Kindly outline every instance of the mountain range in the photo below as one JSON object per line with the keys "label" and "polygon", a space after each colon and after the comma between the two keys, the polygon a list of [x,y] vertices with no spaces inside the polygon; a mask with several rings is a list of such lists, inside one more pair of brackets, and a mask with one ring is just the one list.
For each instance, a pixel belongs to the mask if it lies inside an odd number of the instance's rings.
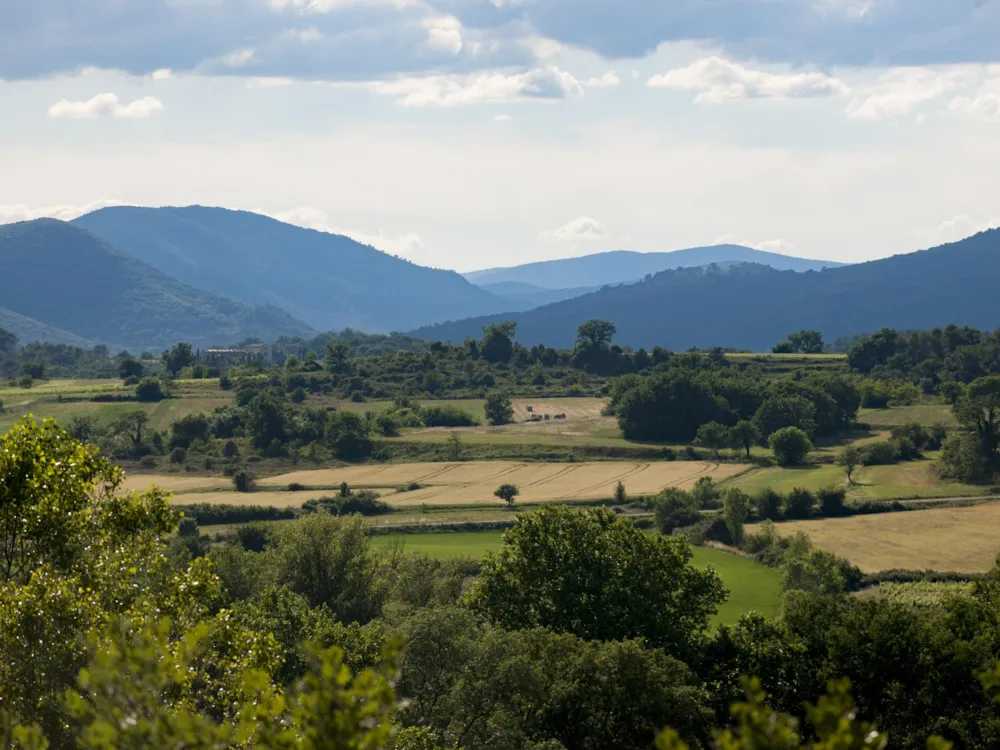
{"label": "mountain range", "polygon": [[0,320],[0,326],[6,321],[24,342],[41,337],[66,343],[99,342],[139,349],[168,346],[181,340],[200,346],[229,343],[252,335],[268,341],[282,335],[306,335],[313,329],[274,306],[251,306],[181,283],[79,227],[56,220],[44,219],[0,226],[0,298],[7,315]]}
{"label": "mountain range", "polygon": [[528,346],[541,342],[553,347],[573,346],[578,325],[593,318],[609,320],[617,326],[616,342],[636,348],[660,345],[676,350],[716,346],[765,351],[794,331],[807,328],[821,331],[827,340],[873,331],[885,326],[901,329],[926,329],[951,323],[989,329],[1000,326],[1000,297],[997,293],[997,281],[1000,277],[1000,230],[990,230],[956,243],[876,261],[802,273],[777,270],[757,264],[703,267],[663,271],[636,284],[605,287],[595,292],[525,312],[483,317],[423,328],[412,334],[427,339],[458,342],[481,333],[481,328],[491,322],[510,319],[518,324],[517,339]]}
{"label": "mountain range", "polygon": [[732,244],[724,244],[663,252],[610,251],[573,258],[535,262],[507,268],[496,268],[466,273],[464,277],[490,290],[500,283],[520,283],[548,289],[597,288],[609,284],[632,283],[652,274],[667,270],[716,264],[725,265],[736,263],[758,263],[778,270],[805,271],[837,267],[845,264],[828,261],[820,261],[794,257]]}
{"label": "mountain range", "polygon": [[371,332],[400,331],[436,322],[496,312],[507,308],[505,301],[471,283],[456,272],[423,267],[341,236],[299,227],[250,212],[195,206],[178,208],[109,207],[81,217],[72,223],[108,240],[112,244],[178,280],[250,304],[273,304],[320,330],[338,330],[349,327]]}

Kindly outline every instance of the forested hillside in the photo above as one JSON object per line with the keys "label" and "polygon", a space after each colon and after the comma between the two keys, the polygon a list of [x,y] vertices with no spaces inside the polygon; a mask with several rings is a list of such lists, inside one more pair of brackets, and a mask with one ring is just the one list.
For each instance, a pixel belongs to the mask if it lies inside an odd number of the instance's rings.
{"label": "forested hillside", "polygon": [[716,264],[757,263],[779,270],[805,271],[840,266],[840,263],[799,258],[759,250],[739,245],[725,244],[663,252],[644,253],[629,251],[611,251],[573,258],[536,262],[508,268],[497,268],[467,273],[465,277],[482,286],[508,282],[526,283],[550,289],[561,289],[581,287],[598,287],[608,284],[635,282],[647,275],[667,270]]}
{"label": "forested hillside", "polygon": [[[5,308],[48,327],[56,328],[82,338],[135,349],[164,347],[183,339],[197,346],[230,343],[249,336],[273,340],[282,335],[309,334],[310,327],[273,306],[254,307],[183,284],[123,252],[81,228],[56,220],[39,220],[0,227],[0,297]],[[32,332],[16,325],[11,327],[26,341],[33,339]],[[46,328],[34,332],[44,337]]]}
{"label": "forested hillside", "polygon": [[540,342],[559,348],[573,345],[580,322],[595,318],[610,321],[616,326],[618,343],[638,348],[659,345],[675,350],[715,346],[767,351],[793,329],[819,330],[827,341],[887,327],[903,330],[928,329],[952,323],[990,329],[1000,326],[1000,298],[996,293],[996,279],[1000,277],[1000,230],[991,230],[950,245],[862,264],[805,273],[784,272],[754,264],[666,271],[634,285],[603,288],[598,292],[515,315],[485,317],[421,329],[414,334],[430,339],[458,342],[477,334],[490,322],[508,319],[517,322],[518,341],[530,345]]}
{"label": "forested hillside", "polygon": [[183,208],[109,207],[77,219],[74,224],[95,233],[176,279],[249,303],[269,303],[283,308],[319,330],[338,330],[348,327],[374,332],[405,330],[422,325],[506,310],[505,301],[473,285],[454,272],[423,267],[341,236],[301,228],[253,213],[195,206]]}

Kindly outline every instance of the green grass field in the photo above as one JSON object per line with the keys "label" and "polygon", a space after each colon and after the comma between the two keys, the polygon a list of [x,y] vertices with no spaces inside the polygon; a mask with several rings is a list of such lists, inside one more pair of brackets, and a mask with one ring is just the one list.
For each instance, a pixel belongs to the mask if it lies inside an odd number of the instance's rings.
{"label": "green grass field", "polygon": [[[704,547],[695,547],[693,562],[698,567],[714,566],[730,593],[730,599],[721,607],[713,622],[717,625],[735,623],[742,614],[753,611],[772,617],[778,613],[780,606],[780,573],[748,559],[720,550]],[[400,543],[405,550],[419,551],[438,559],[461,557],[479,558],[501,546],[503,532],[434,533],[399,535],[377,535],[372,538],[373,546],[384,549]]]}
{"label": "green grass field", "polygon": [[911,423],[915,423],[929,427],[938,424],[953,427],[956,423],[951,405],[935,402],[927,402],[906,406],[900,406],[883,409],[861,409],[858,416],[858,422],[870,424],[873,429],[881,429],[888,430],[895,426]]}

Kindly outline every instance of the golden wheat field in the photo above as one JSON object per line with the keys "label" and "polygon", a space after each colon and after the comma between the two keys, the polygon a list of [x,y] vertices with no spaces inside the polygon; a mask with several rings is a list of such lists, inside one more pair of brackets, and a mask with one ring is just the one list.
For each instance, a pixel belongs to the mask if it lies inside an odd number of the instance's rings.
{"label": "golden wheat field", "polygon": [[930,569],[946,571],[981,572],[991,568],[1000,549],[1000,503],[986,503],[976,506],[900,512],[847,518],[804,521],[778,524],[776,528],[782,537],[801,531],[807,533],[817,547],[847,558],[866,572],[894,569]]}
{"label": "golden wheat field", "polygon": [[[223,479],[164,475],[149,475],[129,477],[130,487],[138,489],[155,484],[162,489],[179,493],[174,501],[185,504],[198,502],[297,506],[310,498],[328,495],[344,481],[354,489],[368,488],[378,490],[393,506],[491,504],[499,502],[492,493],[502,483],[516,484],[521,490],[519,502],[543,502],[609,498],[620,480],[632,496],[653,494],[668,486],[689,488],[703,475],[720,481],[746,469],[740,465],[699,462],[609,462],[553,463],[483,462],[395,464],[298,471],[262,479],[258,483],[259,491],[249,494],[213,490],[227,486]],[[421,489],[396,494],[396,489],[411,483],[421,484]],[[293,482],[307,489],[299,492],[284,491]]]}

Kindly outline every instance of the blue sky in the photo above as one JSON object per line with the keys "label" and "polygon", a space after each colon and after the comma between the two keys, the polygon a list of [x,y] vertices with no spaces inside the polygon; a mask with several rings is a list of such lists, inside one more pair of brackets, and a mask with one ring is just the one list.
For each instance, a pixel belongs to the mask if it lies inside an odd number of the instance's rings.
{"label": "blue sky", "polygon": [[728,241],[811,257],[857,262],[939,244],[1000,223],[995,177],[1000,167],[1000,0],[61,0],[7,0],[0,13],[0,222],[48,216],[69,218],[105,204],[214,205],[258,211],[301,225],[343,233],[424,264],[466,270],[615,249],[663,250]]}

